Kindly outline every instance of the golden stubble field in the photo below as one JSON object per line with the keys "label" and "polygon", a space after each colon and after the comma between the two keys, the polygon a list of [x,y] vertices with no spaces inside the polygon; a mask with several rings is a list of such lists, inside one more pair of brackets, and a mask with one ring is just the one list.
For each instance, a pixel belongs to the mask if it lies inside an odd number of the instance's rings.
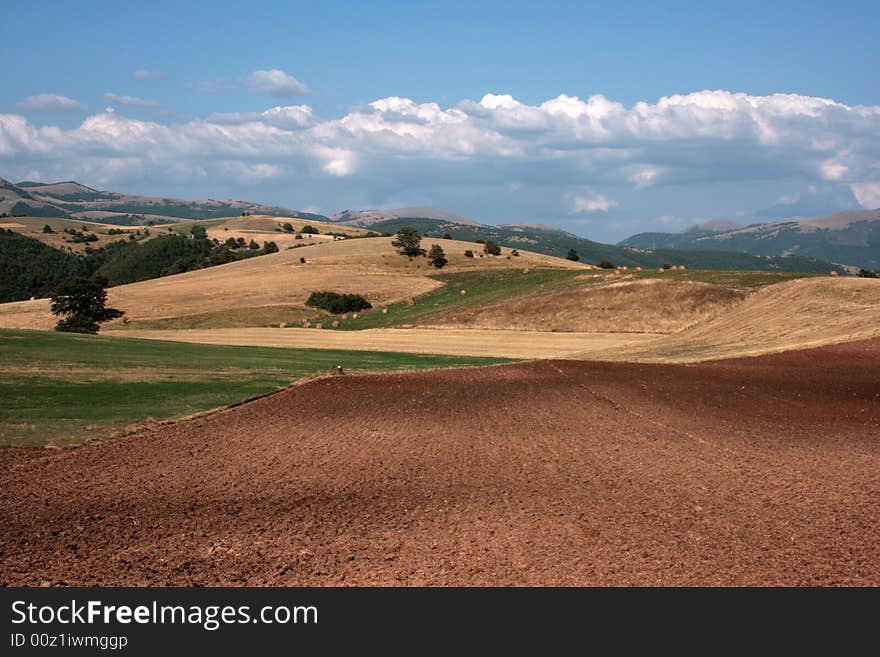
{"label": "golden stubble field", "polygon": [[[222,311],[238,312],[275,306],[301,306],[312,291],[321,290],[364,294],[376,308],[427,293],[442,284],[427,275],[438,272],[423,258],[408,259],[396,253],[391,245],[392,237],[327,241],[224,265],[108,289],[108,305],[124,310],[128,321],[148,320]],[[509,260],[505,257],[466,258],[463,254],[466,249],[479,250],[481,245],[461,241],[425,238],[422,246],[429,249],[432,244],[441,244],[450,262],[443,272],[488,269],[544,267],[588,270],[589,266],[549,256],[521,251],[519,256]],[[0,305],[0,328],[51,329],[55,324],[46,299]],[[109,332],[122,325],[118,321],[105,326]]]}

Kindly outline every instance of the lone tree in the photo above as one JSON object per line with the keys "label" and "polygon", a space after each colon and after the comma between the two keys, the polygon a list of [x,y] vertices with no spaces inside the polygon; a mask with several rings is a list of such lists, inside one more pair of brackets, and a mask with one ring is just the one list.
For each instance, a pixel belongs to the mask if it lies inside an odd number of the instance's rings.
{"label": "lone tree", "polygon": [[428,260],[431,265],[439,269],[444,267],[448,262],[448,261],[442,248],[437,244],[433,244],[428,253]]}
{"label": "lone tree", "polygon": [[570,249],[565,258],[571,261],[579,261],[579,256],[575,249]]}
{"label": "lone tree", "polygon": [[63,316],[56,325],[56,330],[65,332],[86,333],[96,334],[99,329],[99,324],[123,316],[125,312],[115,309],[105,307],[107,297],[106,288],[108,281],[103,275],[90,278],[80,277],[69,279],[58,286],[51,298],[51,312],[57,316]]}
{"label": "lone tree", "polygon": [[283,231],[286,232],[291,233],[289,232],[294,232],[294,229],[291,223],[287,222],[285,222],[282,227]]}
{"label": "lone tree", "polygon": [[499,245],[495,242],[491,240],[486,240],[484,243],[483,252],[489,255],[501,255],[501,249]]}
{"label": "lone tree", "polygon": [[400,228],[397,233],[395,238],[392,242],[392,246],[398,249],[398,252],[402,255],[411,257],[425,255],[425,250],[420,247],[421,237],[416,229],[412,226],[407,225]]}
{"label": "lone tree", "polygon": [[320,232],[316,227],[309,225],[305,225],[300,229],[300,233],[307,234],[319,234]]}

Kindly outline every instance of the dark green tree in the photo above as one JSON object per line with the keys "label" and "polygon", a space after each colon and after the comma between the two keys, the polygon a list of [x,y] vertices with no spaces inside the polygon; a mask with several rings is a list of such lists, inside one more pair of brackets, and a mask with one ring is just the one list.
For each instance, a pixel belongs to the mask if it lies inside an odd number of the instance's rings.
{"label": "dark green tree", "polygon": [[615,269],[616,266],[611,262],[607,260],[602,260],[599,264],[598,266],[603,269]]}
{"label": "dark green tree", "polygon": [[867,268],[863,268],[858,271],[858,276],[864,278],[880,278],[880,274],[877,272]]}
{"label": "dark green tree", "polygon": [[474,258],[474,254],[472,250],[468,249],[464,251],[464,256],[468,258]]}
{"label": "dark green tree", "polygon": [[273,241],[269,241],[264,243],[262,250],[262,254],[268,254],[275,253],[279,251],[277,244]]}
{"label": "dark green tree", "polygon": [[580,259],[578,254],[574,249],[570,249],[565,258],[571,261],[579,261]]}
{"label": "dark green tree", "polygon": [[284,232],[294,232],[294,229],[291,223],[287,222],[283,224],[282,228]]}
{"label": "dark green tree", "polygon": [[191,234],[194,239],[199,240],[203,239],[207,239],[207,232],[205,227],[200,225],[194,225],[191,229]]}
{"label": "dark green tree", "polygon": [[51,226],[47,224],[42,228],[42,232],[45,234],[49,234],[54,233],[54,231]]}
{"label": "dark green tree", "polygon": [[428,260],[431,265],[439,269],[444,267],[448,262],[448,261],[442,248],[437,244],[433,244],[428,253]]}
{"label": "dark green tree", "polygon": [[115,309],[106,307],[107,292],[105,288],[109,282],[102,275],[90,278],[79,277],[66,280],[57,287],[51,298],[51,313],[61,317],[56,326],[57,331],[96,334],[101,323],[123,316],[125,312]]}
{"label": "dark green tree", "polygon": [[489,255],[501,255],[501,249],[499,245],[495,242],[491,240],[486,240],[484,243],[483,252]]}
{"label": "dark green tree", "polygon": [[300,233],[311,234],[319,234],[320,232],[318,229],[310,225],[305,225],[300,229]]}
{"label": "dark green tree", "polygon": [[407,225],[399,229],[392,244],[398,251],[402,255],[411,257],[425,255],[425,250],[420,247],[421,237],[416,229],[412,226]]}
{"label": "dark green tree", "polygon": [[259,250],[260,248],[259,244],[255,241],[252,238],[247,247],[251,250]]}

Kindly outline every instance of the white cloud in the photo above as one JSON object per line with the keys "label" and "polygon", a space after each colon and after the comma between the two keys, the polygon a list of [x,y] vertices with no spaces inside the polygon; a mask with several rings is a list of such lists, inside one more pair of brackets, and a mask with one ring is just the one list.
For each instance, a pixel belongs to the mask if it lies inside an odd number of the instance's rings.
{"label": "white cloud", "polygon": [[616,201],[609,199],[602,194],[589,193],[585,194],[574,194],[571,199],[571,208],[569,214],[576,214],[598,212],[606,212],[618,205]]}
{"label": "white cloud", "polygon": [[103,95],[104,101],[128,107],[140,109],[155,110],[162,108],[158,102],[154,101],[126,95],[121,95],[108,92]]}
{"label": "white cloud", "polygon": [[259,70],[255,71],[248,77],[247,82],[250,87],[280,97],[286,97],[296,95],[301,95],[309,93],[308,87],[294,77],[279,69],[273,69],[269,70]]}
{"label": "white cloud", "polygon": [[161,77],[161,73],[145,69],[136,69],[132,74],[133,79],[141,80],[156,79]]}
{"label": "white cloud", "polygon": [[[722,91],[705,91],[626,106],[598,95],[583,99],[565,95],[532,105],[497,92],[449,106],[399,97],[380,98],[336,118],[317,117],[308,105],[281,105],[258,112],[226,112],[190,120],[140,120],[124,116],[124,108],[159,109],[156,102],[125,96],[106,96],[120,111],[89,115],[78,127],[38,126],[19,114],[0,115],[0,169],[11,175],[37,170],[60,179],[79,177],[107,186],[130,179],[149,180],[161,194],[163,181],[182,186],[210,179],[215,185],[259,184],[277,191],[278,201],[293,197],[328,208],[347,205],[365,207],[403,196],[414,201],[432,196],[451,206],[464,194],[509,219],[565,219],[573,215],[606,213],[612,219],[637,198],[682,199],[677,206],[650,207],[643,216],[731,213],[744,207],[762,207],[785,192],[772,212],[774,218],[875,201],[880,173],[880,107],[850,106],[832,100],[793,95],[752,96]],[[707,185],[723,183],[746,190],[754,183],[764,185],[763,197],[750,203],[746,191],[737,197],[735,207],[687,209],[696,191],[715,201]],[[265,84],[265,90],[284,87]],[[543,214],[532,218],[535,207]]]}
{"label": "white cloud", "polygon": [[47,93],[42,93],[27,97],[18,103],[19,108],[25,110],[41,110],[54,111],[77,112],[85,112],[87,109],[85,105],[71,98],[65,96]]}
{"label": "white cloud", "polygon": [[853,193],[860,204],[867,209],[875,209],[880,208],[880,181],[871,181],[862,183],[854,183],[850,185]]}

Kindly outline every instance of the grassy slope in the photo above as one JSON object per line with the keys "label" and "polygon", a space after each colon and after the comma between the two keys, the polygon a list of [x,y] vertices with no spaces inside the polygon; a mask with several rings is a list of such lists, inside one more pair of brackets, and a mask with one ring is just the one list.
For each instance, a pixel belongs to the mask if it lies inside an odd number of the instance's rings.
{"label": "grassy slope", "polygon": [[[557,289],[569,283],[575,278],[584,274],[585,270],[535,269],[524,275],[520,269],[507,269],[437,274],[431,277],[446,284],[441,288],[420,297],[412,307],[406,301],[388,306],[388,314],[382,314],[378,307],[356,319],[342,321],[339,328],[350,330],[399,326],[415,323],[436,314],[453,312],[457,309],[499,302],[505,299],[551,289]],[[462,289],[466,290],[466,295],[460,295]]]}
{"label": "grassy slope", "polygon": [[167,420],[230,404],[282,387],[316,372],[326,373],[331,365],[341,363],[350,371],[380,371],[482,365],[503,362],[503,359],[387,353],[215,346],[30,331],[0,330],[0,445],[21,444],[62,444],[102,436],[153,420]]}
{"label": "grassy slope", "polygon": [[[443,287],[422,296],[411,306],[405,302],[389,305],[387,314],[382,314],[379,307],[355,319],[340,321],[339,329],[350,330],[407,326],[431,318],[450,317],[457,311],[493,304],[521,297],[576,287],[590,286],[615,280],[605,278],[610,272],[601,272],[603,279],[584,278],[592,274],[583,270],[567,271],[563,270],[535,269],[526,274],[515,270],[463,272],[450,274],[438,273],[431,277],[445,283]],[[702,271],[690,270],[660,273],[653,271],[626,272],[636,279],[658,278],[662,280],[697,281],[734,289],[753,290],[769,285],[814,275],[801,273],[736,271]],[[462,289],[467,291],[466,295],[459,294]]]}

